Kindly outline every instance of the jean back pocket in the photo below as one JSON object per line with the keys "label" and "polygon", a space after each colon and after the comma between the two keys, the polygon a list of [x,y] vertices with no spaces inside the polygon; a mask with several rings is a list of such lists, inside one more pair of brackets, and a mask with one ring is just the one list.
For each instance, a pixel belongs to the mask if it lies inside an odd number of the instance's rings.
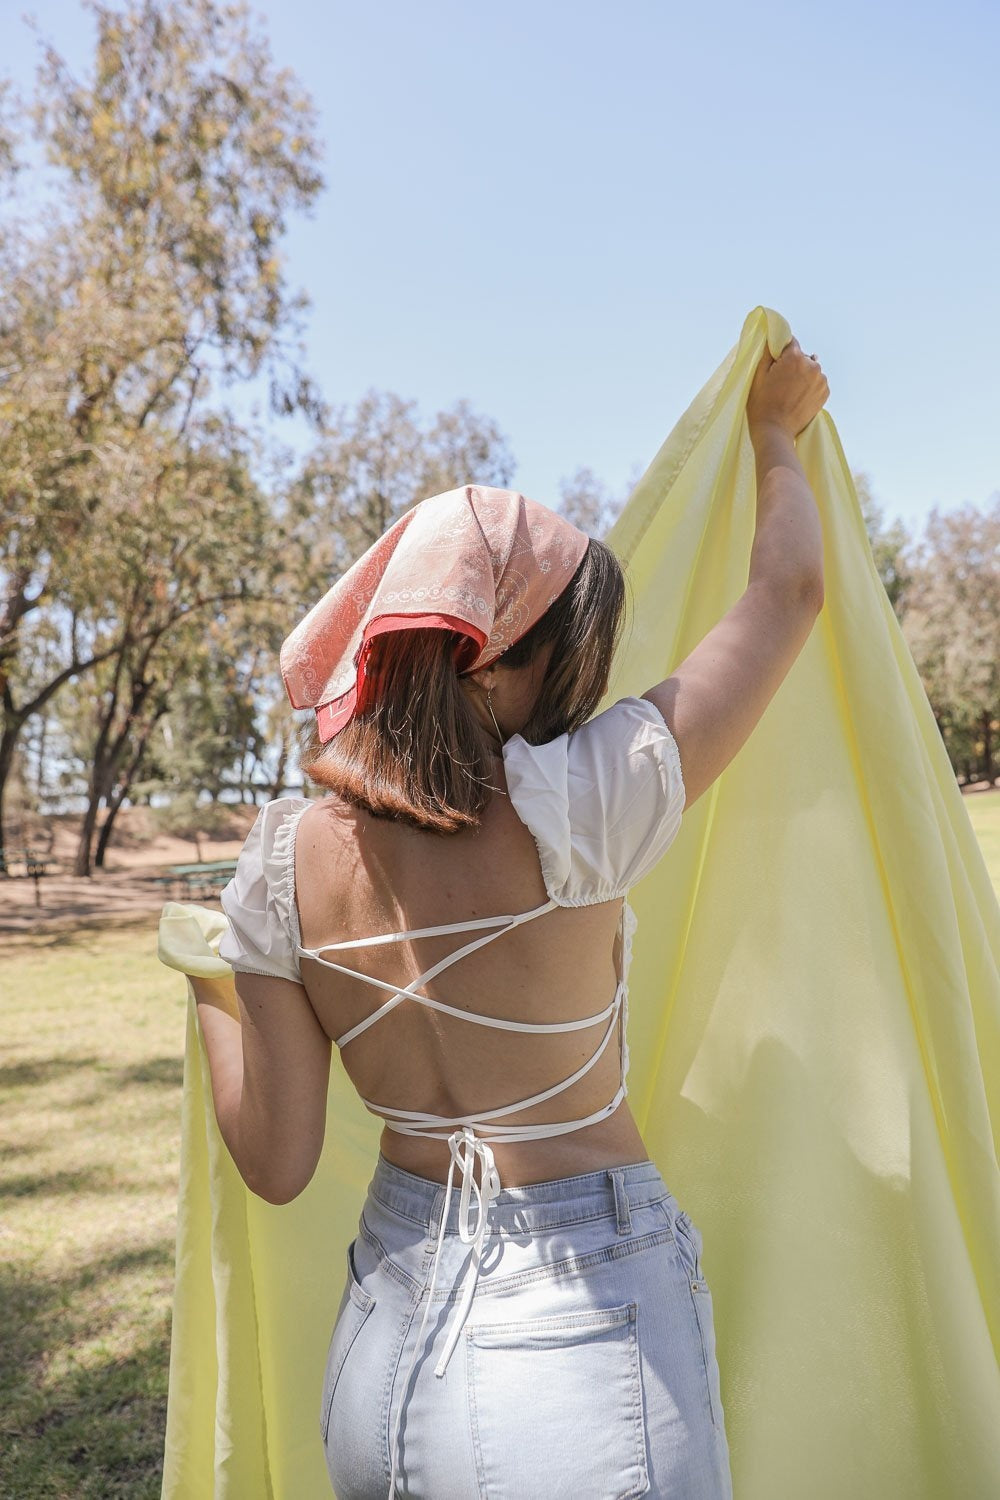
{"label": "jean back pocket", "polygon": [[480,1500],[520,1500],[536,1496],[597,1500],[633,1500],[649,1491],[637,1329],[637,1308],[634,1304],[523,1321],[475,1325],[466,1329],[469,1398]]}
{"label": "jean back pocket", "polygon": [[336,1387],[348,1355],[361,1329],[375,1306],[375,1298],[363,1289],[358,1279],[354,1261],[354,1241],[347,1249],[347,1280],[328,1350],[323,1382],[320,1418],[320,1429],[323,1442],[327,1441],[331,1410]]}

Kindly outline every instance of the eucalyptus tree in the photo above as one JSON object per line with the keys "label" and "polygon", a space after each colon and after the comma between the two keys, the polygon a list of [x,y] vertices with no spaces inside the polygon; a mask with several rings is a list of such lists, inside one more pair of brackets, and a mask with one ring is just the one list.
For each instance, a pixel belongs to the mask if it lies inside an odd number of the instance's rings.
{"label": "eucalyptus tree", "polygon": [[494,420],[476,413],[464,398],[426,423],[421,420],[416,400],[369,388],[352,409],[346,405],[328,410],[317,440],[290,486],[285,511],[289,533],[303,561],[297,584],[301,604],[308,606],[413,503],[467,482],[508,487],[516,467],[507,442]]}
{"label": "eucalyptus tree", "polygon": [[[282,563],[282,549],[274,544],[275,527],[269,499],[253,478],[251,453],[239,428],[216,417],[193,422],[183,442],[173,439],[152,485],[156,503],[137,503],[136,514],[112,541],[113,559],[100,598],[95,585],[81,624],[99,661],[88,678],[79,680],[70,704],[75,755],[87,769],[87,797],[74,873],[88,875],[102,804],[108,811],[100,849],[105,848],[113,818],[141,770],[156,725],[168,711],[177,685],[194,678],[213,639],[229,643],[244,606],[262,600],[268,608]],[[218,668],[219,649],[211,653]]]}
{"label": "eucalyptus tree", "polygon": [[[88,76],[78,79],[52,44],[45,51],[30,117],[57,186],[47,212],[27,225],[11,211],[0,222],[0,461],[5,475],[0,516],[0,838],[4,787],[22,725],[69,681],[142,650],[142,629],[156,633],[160,623],[133,609],[116,621],[100,614],[102,602],[128,603],[130,569],[176,463],[184,472],[189,456],[186,435],[235,382],[264,379],[273,410],[319,412],[320,402],[301,366],[301,317],[306,300],[287,285],[281,250],[288,213],[307,210],[322,186],[314,108],[288,69],[278,69],[244,5],[200,0],[129,0],[121,9],[89,0],[97,38]],[[65,613],[68,654],[49,680],[24,687],[23,624],[34,610]],[[195,508],[174,515],[179,537],[197,537],[200,518]]]}
{"label": "eucalyptus tree", "polygon": [[942,514],[935,506],[928,518],[923,536],[913,550],[902,628],[953,761],[964,764],[971,780],[975,775],[993,784],[999,777],[996,722],[1000,719],[1000,492],[982,510],[970,504]]}

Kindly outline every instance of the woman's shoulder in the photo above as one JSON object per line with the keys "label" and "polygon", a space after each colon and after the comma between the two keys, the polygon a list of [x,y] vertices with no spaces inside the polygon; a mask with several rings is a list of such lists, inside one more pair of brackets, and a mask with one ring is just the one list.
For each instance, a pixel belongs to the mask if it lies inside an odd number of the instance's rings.
{"label": "woman's shoulder", "polygon": [[236,969],[297,979],[299,974],[293,936],[294,894],[294,835],[299,818],[311,804],[311,799],[292,795],[272,799],[261,806],[241,849],[233,877],[221,893],[220,900],[230,925],[220,944],[219,953]]}
{"label": "woman's shoulder", "polygon": [[626,695],[576,729],[540,744],[531,744],[518,734],[510,736],[503,746],[504,763],[519,790],[530,794],[547,785],[554,790],[561,788],[564,777],[576,783],[575,791],[585,782],[610,786],[635,783],[646,771],[667,769],[670,780],[684,785],[678,746],[660,710],[650,699]]}
{"label": "woman's shoulder", "polygon": [[[295,833],[301,817],[315,800],[292,794],[271,799],[260,806],[256,820],[245,841],[239,860],[247,863],[248,873],[257,866],[269,886],[278,886],[280,897],[291,896],[291,884],[294,880],[293,858]],[[288,892],[283,889],[289,883]]]}
{"label": "woman's shoulder", "polygon": [[258,819],[260,827],[259,840],[259,855],[264,876],[274,896],[276,907],[284,920],[289,923],[294,905],[295,875],[295,846],[297,833],[306,813],[312,808],[328,806],[329,797],[310,798],[298,795],[287,795],[273,799],[262,806]]}
{"label": "woman's shoulder", "polygon": [[290,818],[302,813],[317,800],[298,795],[290,794],[271,799],[259,807],[258,819],[262,827],[275,828],[282,826]]}
{"label": "woman's shoulder", "polygon": [[630,696],[621,698],[579,728],[537,746],[514,734],[503,746],[509,796],[519,816],[535,836],[548,893],[562,905],[588,904],[620,896],[662,856],[678,831],[686,794],[677,743],[658,708],[648,699]]}

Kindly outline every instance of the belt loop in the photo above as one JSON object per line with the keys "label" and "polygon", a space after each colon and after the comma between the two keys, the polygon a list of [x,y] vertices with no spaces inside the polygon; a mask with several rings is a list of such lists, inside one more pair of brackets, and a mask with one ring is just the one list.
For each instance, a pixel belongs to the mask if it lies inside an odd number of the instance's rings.
{"label": "belt loop", "polygon": [[624,1183],[624,1172],[620,1170],[613,1170],[609,1169],[608,1173],[613,1187],[618,1234],[623,1236],[632,1234],[632,1225],[628,1195]]}
{"label": "belt loop", "polygon": [[431,1206],[425,1250],[429,1253],[435,1249],[441,1222],[442,1215],[447,1213],[449,1205],[446,1199],[445,1187],[441,1186],[435,1194]]}

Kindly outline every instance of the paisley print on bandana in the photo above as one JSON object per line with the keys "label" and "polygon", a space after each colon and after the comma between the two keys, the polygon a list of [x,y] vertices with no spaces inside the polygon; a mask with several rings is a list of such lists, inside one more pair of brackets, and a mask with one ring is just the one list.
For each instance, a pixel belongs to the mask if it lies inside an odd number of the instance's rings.
{"label": "paisley print on bandana", "polygon": [[525,634],[569,583],[590,544],[588,535],[544,505],[514,491],[487,486],[467,485],[421,500],[394,523],[333,585],[282,643],[279,660],[284,685],[294,708],[315,707],[321,741],[332,739],[353,716],[364,677],[369,641],[387,631],[430,626],[458,632],[463,638],[456,650],[456,665],[461,671],[484,667]]}

